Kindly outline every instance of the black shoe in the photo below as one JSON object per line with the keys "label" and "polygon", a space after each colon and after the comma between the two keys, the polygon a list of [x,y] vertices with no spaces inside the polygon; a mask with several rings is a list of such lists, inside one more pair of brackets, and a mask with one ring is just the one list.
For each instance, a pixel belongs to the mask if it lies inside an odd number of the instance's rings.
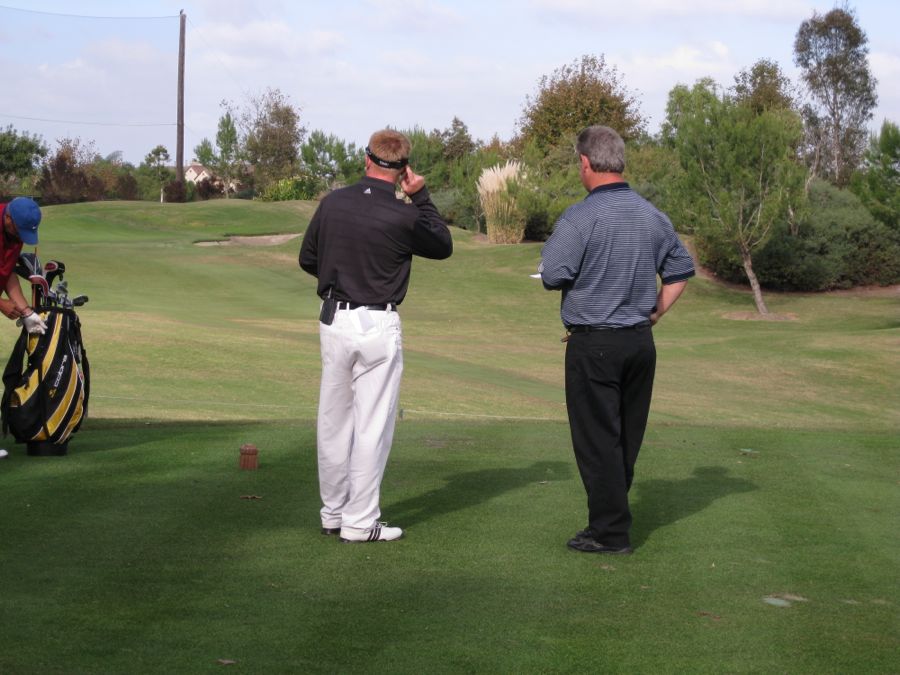
{"label": "black shoe", "polygon": [[620,555],[633,554],[633,549],[629,546],[607,546],[598,541],[591,536],[585,536],[591,533],[587,531],[583,531],[576,534],[576,536],[567,542],[567,546],[572,549],[581,552]]}
{"label": "black shoe", "polygon": [[321,535],[340,535],[341,527],[333,528],[327,528],[323,527],[321,530]]}

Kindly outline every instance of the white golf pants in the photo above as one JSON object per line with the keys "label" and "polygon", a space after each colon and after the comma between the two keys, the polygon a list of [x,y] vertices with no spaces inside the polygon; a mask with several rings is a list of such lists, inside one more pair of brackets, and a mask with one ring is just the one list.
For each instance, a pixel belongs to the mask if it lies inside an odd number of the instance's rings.
{"label": "white golf pants", "polygon": [[380,486],[391,447],[396,418],[403,365],[401,324],[397,311],[374,311],[361,308],[353,310],[339,308],[331,325],[320,324],[322,371],[317,428],[318,470],[322,505],[321,514],[322,526],[329,528],[350,528],[363,531],[372,527],[380,516]]}

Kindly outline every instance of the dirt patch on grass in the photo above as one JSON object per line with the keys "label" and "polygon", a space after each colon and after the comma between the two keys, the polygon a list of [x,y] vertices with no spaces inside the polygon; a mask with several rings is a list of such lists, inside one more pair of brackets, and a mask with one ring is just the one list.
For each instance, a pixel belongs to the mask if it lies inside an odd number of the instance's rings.
{"label": "dirt patch on grass", "polygon": [[787,313],[781,314],[773,313],[763,314],[753,311],[740,311],[738,312],[729,312],[722,315],[723,318],[731,320],[748,321],[793,321],[798,319],[797,315],[793,313]]}
{"label": "dirt patch on grass", "polygon": [[215,246],[278,246],[301,236],[303,233],[293,233],[291,234],[265,235],[255,236],[231,236],[225,240],[205,241],[195,242],[196,245],[208,247]]}
{"label": "dirt patch on grass", "polygon": [[900,297],[900,285],[893,285],[889,286],[861,286],[850,289],[830,291],[829,293],[836,296],[851,296],[874,297]]}

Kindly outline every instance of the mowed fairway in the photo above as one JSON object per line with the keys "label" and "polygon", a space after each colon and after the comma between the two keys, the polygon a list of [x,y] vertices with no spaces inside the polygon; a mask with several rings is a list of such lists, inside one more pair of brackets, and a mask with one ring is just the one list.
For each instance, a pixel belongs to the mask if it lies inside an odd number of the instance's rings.
{"label": "mowed fairway", "polygon": [[[792,321],[735,321],[724,315],[753,309],[750,295],[698,277],[655,331],[659,360],[653,410],[633,492],[635,556],[593,557],[566,550],[566,538],[585,525],[585,497],[571,454],[564,404],[558,299],[532,278],[541,245],[491,246],[454,229],[455,253],[449,261],[415,261],[410,292],[403,305],[405,371],[395,443],[383,486],[383,517],[408,533],[397,543],[350,546],[319,533],[314,430],[320,368],[315,281],[296,266],[300,239],[269,245],[196,245],[230,235],[302,234],[315,204],[219,201],[193,204],[101,203],[46,208],[39,257],[65,261],[70,292],[91,297],[80,313],[93,376],[90,415],[64,458],[32,458],[6,438],[10,456],[0,463],[0,673],[535,673],[897,673],[900,648],[900,393],[900,295],[891,291],[814,295],[766,295],[769,308]],[[260,470],[239,471],[237,450],[245,442],[259,446]],[[6,354],[17,336],[7,321],[0,336]]]}

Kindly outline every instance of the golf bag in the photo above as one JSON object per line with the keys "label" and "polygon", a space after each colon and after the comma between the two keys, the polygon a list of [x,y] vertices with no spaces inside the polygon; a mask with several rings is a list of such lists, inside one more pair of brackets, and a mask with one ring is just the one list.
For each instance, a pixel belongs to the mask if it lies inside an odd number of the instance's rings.
{"label": "golf bag", "polygon": [[0,407],[3,436],[11,432],[17,443],[26,443],[28,455],[66,455],[69,438],[77,431],[87,414],[90,377],[89,366],[81,335],[81,324],[71,302],[65,299],[60,307],[56,304],[65,297],[62,292],[40,293],[40,285],[47,286],[46,280],[36,285],[36,276],[45,277],[34,259],[38,274],[29,274],[36,291],[34,309],[48,326],[44,334],[28,334],[24,326],[2,375],[4,390]]}

